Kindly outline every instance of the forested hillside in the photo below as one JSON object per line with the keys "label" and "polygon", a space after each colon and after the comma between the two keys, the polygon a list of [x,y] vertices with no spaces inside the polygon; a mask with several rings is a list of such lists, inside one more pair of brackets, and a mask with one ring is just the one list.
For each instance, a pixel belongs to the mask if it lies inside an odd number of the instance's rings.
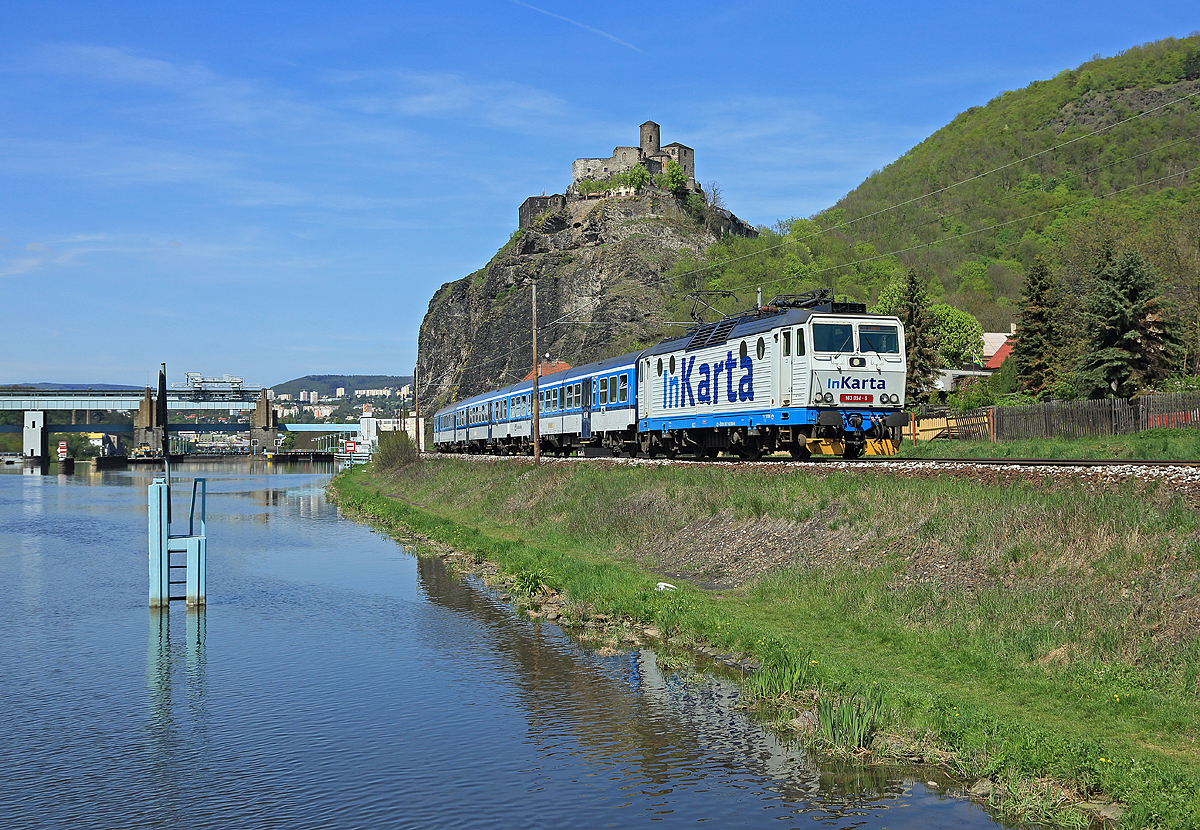
{"label": "forested hillside", "polygon": [[[1200,366],[1200,75],[1200,33],[1132,48],[1114,57],[1096,59],[970,109],[883,170],[877,171],[829,210],[811,218],[783,220],[756,239],[726,239],[711,247],[703,259],[678,263],[673,272],[679,292],[670,319],[685,319],[689,290],[733,290],[737,296],[711,300],[723,311],[748,306],[761,284],[764,298],[826,286],[838,294],[896,309],[906,273],[914,269],[927,291],[929,305],[969,312],[987,331],[1006,331],[1018,321],[1029,331],[1035,316],[1045,321],[1035,333],[1045,373],[1024,387],[1031,392],[1068,396],[1098,394],[1098,386],[1078,379],[1091,350],[1130,349],[1127,338],[1094,339],[1097,311],[1088,300],[1116,280],[1133,281],[1147,297],[1123,295],[1112,302],[1136,305],[1129,325],[1147,330],[1133,339],[1166,335],[1157,356],[1166,366],[1135,385],[1138,391],[1167,375],[1195,374]],[[1151,287],[1114,271],[1123,254],[1134,255]],[[1028,277],[1039,262],[1038,314],[1031,316]],[[1031,339],[1027,335],[1023,369],[1027,372]]]}

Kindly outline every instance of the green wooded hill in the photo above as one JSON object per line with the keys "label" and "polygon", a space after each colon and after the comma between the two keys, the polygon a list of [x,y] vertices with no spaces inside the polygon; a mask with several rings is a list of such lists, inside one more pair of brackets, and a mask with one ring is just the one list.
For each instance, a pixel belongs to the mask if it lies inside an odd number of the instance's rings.
{"label": "green wooded hill", "polygon": [[[971,312],[987,331],[1006,331],[1018,319],[1025,276],[1038,256],[1046,259],[1063,317],[1089,289],[1099,264],[1132,247],[1157,269],[1172,317],[1185,341],[1178,368],[1195,372],[1200,351],[1200,33],[1139,45],[1110,58],[1098,58],[970,109],[853,190],[831,208],[810,218],[781,220],[757,239],[726,239],[709,249],[705,260],[678,263],[674,271],[680,293],[695,289],[734,289],[738,297],[717,302],[722,312],[751,305],[756,287],[762,284],[764,298],[822,287],[870,303],[912,267],[928,281],[930,300]],[[1065,324],[1058,359],[1064,372],[1080,357],[1082,333]],[[685,314],[689,304],[680,297],[675,314]]]}

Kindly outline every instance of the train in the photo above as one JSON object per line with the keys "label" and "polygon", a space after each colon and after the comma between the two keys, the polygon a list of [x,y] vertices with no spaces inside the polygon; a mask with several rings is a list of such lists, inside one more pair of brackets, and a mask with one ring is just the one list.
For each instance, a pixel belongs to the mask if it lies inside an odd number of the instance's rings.
{"label": "train", "polygon": [[433,445],[438,452],[509,454],[533,454],[533,407],[537,405],[541,454],[716,458],[723,453],[747,460],[785,451],[798,460],[818,455],[852,458],[897,454],[909,416],[905,411],[906,355],[903,324],[896,316],[867,313],[865,304],[834,300],[827,290],[776,297],[768,304],[715,321],[698,323],[682,334],[645,349],[541,376],[535,393],[532,378],[449,404],[434,414]]}

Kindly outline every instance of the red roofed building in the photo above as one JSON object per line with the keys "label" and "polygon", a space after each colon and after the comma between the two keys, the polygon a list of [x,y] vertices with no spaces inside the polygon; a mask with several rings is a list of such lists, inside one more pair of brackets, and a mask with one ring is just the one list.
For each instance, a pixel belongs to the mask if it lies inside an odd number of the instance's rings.
{"label": "red roofed building", "polygon": [[[540,368],[540,376],[544,377],[565,370],[571,369],[572,366],[562,361],[553,360],[555,361],[542,361]],[[522,379],[527,381],[533,379],[533,369]]]}
{"label": "red roofed building", "polygon": [[985,369],[994,371],[1000,369],[1004,361],[1009,355],[1015,343],[1013,340],[1009,339],[993,354],[984,366]]}

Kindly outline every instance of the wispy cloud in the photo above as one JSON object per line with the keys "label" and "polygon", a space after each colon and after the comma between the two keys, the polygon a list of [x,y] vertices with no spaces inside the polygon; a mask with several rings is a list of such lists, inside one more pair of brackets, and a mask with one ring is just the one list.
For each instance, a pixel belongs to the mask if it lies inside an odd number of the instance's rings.
{"label": "wispy cloud", "polygon": [[572,19],[518,0],[509,0],[515,4],[550,17],[557,19],[607,39],[641,54],[645,54],[643,50],[604,31]]}
{"label": "wispy cloud", "polygon": [[329,82],[350,90],[342,104],[367,115],[378,116],[401,116],[409,118],[460,118],[494,128],[518,132],[545,131],[547,126],[571,121],[571,108],[563,99],[535,87],[508,81],[481,82],[469,80],[456,73],[417,72],[391,69],[365,72],[340,72],[329,75]]}

